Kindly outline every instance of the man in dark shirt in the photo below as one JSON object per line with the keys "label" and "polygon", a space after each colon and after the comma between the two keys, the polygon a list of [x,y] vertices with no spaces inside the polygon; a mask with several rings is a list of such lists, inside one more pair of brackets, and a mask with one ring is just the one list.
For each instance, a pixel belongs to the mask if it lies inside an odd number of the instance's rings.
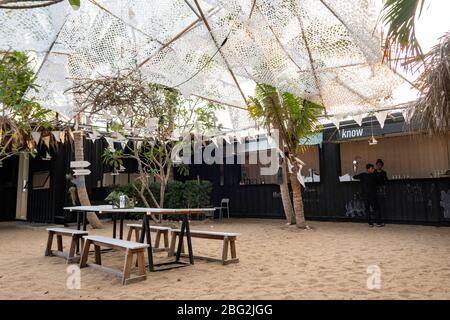
{"label": "man in dark shirt", "polygon": [[365,206],[365,210],[367,215],[369,227],[374,227],[372,220],[370,208],[371,208],[376,216],[376,226],[380,227],[383,226],[381,219],[379,207],[376,192],[377,192],[378,178],[374,173],[375,169],[373,164],[366,164],[366,172],[355,175],[353,178],[361,181],[362,187],[362,196]]}
{"label": "man in dark shirt", "polygon": [[383,169],[384,163],[381,158],[376,161],[376,168],[375,172],[374,172],[378,180],[378,185],[384,185],[387,180],[388,180],[386,171],[384,170]]}

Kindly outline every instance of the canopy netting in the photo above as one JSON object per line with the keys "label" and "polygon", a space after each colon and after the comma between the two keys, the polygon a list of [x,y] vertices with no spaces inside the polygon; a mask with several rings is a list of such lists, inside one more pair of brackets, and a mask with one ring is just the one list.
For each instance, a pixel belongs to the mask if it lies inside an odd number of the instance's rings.
{"label": "canopy netting", "polygon": [[185,95],[195,95],[238,108],[230,107],[234,128],[249,126],[246,108],[245,97],[252,94],[256,83],[266,83],[325,106],[329,114],[354,114],[387,107],[392,90],[404,80],[382,62],[380,32],[376,26],[379,10],[376,0],[284,0],[216,0],[171,0],[87,0],[81,2],[81,8],[74,12],[66,2],[44,8],[24,10],[0,10],[0,50],[34,50],[44,60],[37,77],[40,88],[37,99],[45,107],[72,117],[77,111],[69,89],[79,80],[111,75],[130,70],[137,72],[147,81],[177,88]]}

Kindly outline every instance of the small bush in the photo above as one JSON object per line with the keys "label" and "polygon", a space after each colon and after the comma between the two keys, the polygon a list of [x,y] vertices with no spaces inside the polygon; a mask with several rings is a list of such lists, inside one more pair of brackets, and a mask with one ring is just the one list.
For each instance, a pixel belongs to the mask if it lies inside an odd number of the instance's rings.
{"label": "small bush", "polygon": [[[201,181],[200,183],[196,180],[189,180],[183,183],[179,181],[170,181],[167,186],[165,191],[164,204],[165,208],[196,208],[211,207],[211,201],[212,185],[210,181]],[[136,206],[141,207],[145,207],[145,205],[137,192],[130,183],[125,185],[115,186],[110,188],[109,192],[115,191],[123,193],[136,200]],[[160,183],[150,183],[150,189],[159,203],[160,197]],[[148,192],[145,192],[145,197],[150,206],[153,206],[153,202]]]}

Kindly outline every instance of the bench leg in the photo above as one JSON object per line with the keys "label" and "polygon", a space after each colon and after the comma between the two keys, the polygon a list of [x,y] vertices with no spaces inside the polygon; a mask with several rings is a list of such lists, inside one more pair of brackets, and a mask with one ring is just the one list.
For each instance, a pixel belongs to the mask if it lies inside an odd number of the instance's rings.
{"label": "bench leg", "polygon": [[237,258],[236,249],[236,245],[235,240],[230,240],[231,255],[232,259],[236,259]]}
{"label": "bench leg", "polygon": [[45,256],[50,256],[52,255],[51,250],[53,241],[54,233],[50,231],[48,234],[48,238],[47,245],[45,253]]}
{"label": "bench leg", "polygon": [[138,251],[137,254],[137,258],[139,273],[140,276],[142,276],[146,274],[145,260],[145,256],[144,251]]}
{"label": "bench leg", "polygon": [[225,237],[223,241],[223,246],[222,259],[222,263],[225,264],[228,256],[228,245],[229,241],[228,237]]}
{"label": "bench leg", "polygon": [[133,257],[133,252],[127,249],[125,256],[125,259],[123,272],[122,283],[123,285],[126,284],[126,280],[130,278],[132,265]]}
{"label": "bench leg", "polygon": [[94,245],[95,253],[95,263],[99,265],[103,264],[101,262],[101,249],[99,245]]}
{"label": "bench leg", "polygon": [[127,241],[130,241],[132,236],[133,230],[133,228],[129,228],[127,236]]}
{"label": "bench leg", "polygon": [[[83,237],[80,238],[81,246],[82,247],[80,247],[78,252],[77,252],[80,256],[82,251],[83,250],[84,244],[84,242],[85,242]],[[77,243],[78,245],[78,242]]]}
{"label": "bench leg", "polygon": [[155,244],[154,248],[156,249],[159,248],[161,237],[161,231],[159,230],[157,230],[157,232],[155,240]]}
{"label": "bench leg", "polygon": [[177,236],[175,232],[172,232],[171,237],[170,248],[169,246],[168,256],[171,257],[173,256],[175,252],[175,248],[176,240]]}
{"label": "bench leg", "polygon": [[64,252],[63,251],[63,246],[62,237],[61,235],[57,235],[57,247],[58,251]]}
{"label": "bench leg", "polygon": [[135,241],[138,242],[139,242],[140,238],[140,231],[139,229],[135,229]]}
{"label": "bench leg", "polygon": [[169,247],[168,231],[166,229],[163,234],[164,238],[164,247],[167,251],[167,247],[168,249]]}
{"label": "bench leg", "polygon": [[76,246],[77,248],[79,237],[75,236],[72,236],[72,238],[71,243],[67,260],[67,264],[68,264],[72,261],[75,256]]}
{"label": "bench leg", "polygon": [[80,268],[82,268],[86,267],[87,263],[88,256],[90,248],[91,242],[90,240],[86,240],[84,245],[83,247],[82,254],[80,260]]}

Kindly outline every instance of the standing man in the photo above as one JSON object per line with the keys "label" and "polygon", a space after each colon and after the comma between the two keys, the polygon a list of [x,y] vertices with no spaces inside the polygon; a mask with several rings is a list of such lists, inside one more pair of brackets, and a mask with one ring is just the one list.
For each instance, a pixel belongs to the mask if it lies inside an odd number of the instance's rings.
{"label": "standing man", "polygon": [[376,175],[374,174],[375,168],[373,164],[366,164],[366,172],[355,175],[353,178],[361,181],[362,187],[362,196],[364,203],[369,225],[371,227],[375,226],[372,220],[370,208],[372,208],[373,212],[376,217],[376,226],[381,227],[385,225],[382,223],[377,196],[377,188],[378,180]]}
{"label": "standing man", "polygon": [[384,163],[381,158],[376,161],[376,168],[375,172],[374,172],[377,177],[378,181],[378,185],[384,185],[387,180],[388,180],[386,171],[384,170],[383,169]]}
{"label": "standing man", "polygon": [[377,179],[377,198],[379,207],[380,215],[381,215],[382,208],[384,211],[385,206],[386,192],[386,182],[388,179],[387,174],[385,170],[383,170],[384,164],[384,163],[381,159],[377,159],[376,164],[376,168],[374,174],[376,175]]}

